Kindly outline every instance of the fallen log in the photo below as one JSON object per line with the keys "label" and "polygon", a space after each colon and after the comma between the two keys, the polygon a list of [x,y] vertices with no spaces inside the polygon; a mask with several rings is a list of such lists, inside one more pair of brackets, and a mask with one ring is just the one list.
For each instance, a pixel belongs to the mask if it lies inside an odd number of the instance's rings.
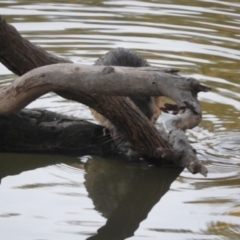
{"label": "fallen log", "polygon": [[56,153],[84,155],[107,155],[111,154],[111,142],[109,136],[102,136],[103,129],[101,126],[86,121],[41,109],[23,109],[23,110],[9,114],[0,116],[0,151],[5,152],[44,153]]}
{"label": "fallen log", "polygon": [[[81,66],[73,64],[59,64],[41,68],[26,73],[27,71],[41,66],[59,62],[69,63],[69,60],[64,60],[46,52],[41,48],[37,47],[25,39],[20,36],[15,28],[1,20],[0,23],[0,33],[3,37],[4,41],[0,40],[0,60],[4,65],[17,74],[21,75],[26,74],[9,85],[0,90],[0,113],[5,114],[22,108],[32,101],[46,92],[53,91],[62,97],[80,102],[86,104],[100,113],[108,119],[124,134],[129,141],[142,156],[152,160],[165,162],[169,160],[173,161],[177,164],[188,168],[190,172],[206,175],[207,170],[197,159],[195,150],[190,145],[183,131],[187,129],[195,126],[201,121],[201,110],[197,98],[198,91],[208,91],[208,88],[200,84],[194,79],[189,79],[176,75],[176,71],[162,70],[153,68],[147,69],[135,69],[106,66]],[[154,95],[162,95],[171,97],[177,104],[181,108],[186,109],[185,113],[181,116],[176,117],[163,124],[158,132],[155,127],[128,97],[118,97],[110,95],[134,95],[141,93],[147,96]],[[110,89],[106,89],[106,85],[104,81],[108,83]],[[126,90],[125,84],[127,84],[127,93],[121,90]],[[148,90],[143,88],[148,85]],[[104,87],[100,87],[102,82]],[[165,82],[163,79],[169,79]],[[15,50],[17,45],[18,51]]]}

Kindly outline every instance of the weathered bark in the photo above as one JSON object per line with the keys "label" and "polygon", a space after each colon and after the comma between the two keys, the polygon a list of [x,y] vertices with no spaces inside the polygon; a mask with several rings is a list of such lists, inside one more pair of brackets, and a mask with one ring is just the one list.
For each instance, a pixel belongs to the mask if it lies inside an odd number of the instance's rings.
{"label": "weathered bark", "polygon": [[53,153],[57,152],[59,153],[83,154],[106,155],[110,153],[111,149],[111,144],[110,137],[102,136],[103,128],[100,126],[86,121],[72,118],[59,114],[45,110],[35,109],[36,110],[25,109],[24,110],[6,115],[0,116],[0,151],[9,152],[24,152]]}
{"label": "weathered bark", "polygon": [[2,88],[0,94],[0,114],[8,113],[16,110],[21,109],[42,95],[51,91],[76,95],[83,99],[79,101],[89,105],[88,101],[85,100],[85,94],[93,96],[96,95],[123,96],[139,95],[144,96],[159,96],[164,95],[174,100],[180,108],[190,108],[194,112],[201,114],[201,110],[198,102],[195,96],[200,91],[207,91],[208,88],[200,84],[194,79],[189,79],[176,75],[167,74],[156,68],[131,68],[117,67],[91,66],[76,64],[56,64],[35,69],[25,74],[21,77],[17,79],[10,85]]}
{"label": "weathered bark", "polygon": [[0,61],[10,70],[17,75],[22,75],[31,70],[38,67],[58,63],[71,63],[71,61],[67,59],[58,57],[45,51],[44,49],[31,43],[26,39],[22,37],[14,27],[7,23],[0,17],[0,46],[1,52]]}
{"label": "weathered bark", "polygon": [[[40,92],[39,96],[47,91],[53,90],[58,94],[66,98],[84,103],[97,111],[109,119],[127,138],[134,146],[137,151],[143,156],[154,159],[161,157],[162,160],[172,160],[183,166],[187,167],[191,172],[195,173],[199,172],[206,176],[207,169],[197,160],[195,150],[189,144],[187,139],[182,131],[178,129],[179,125],[183,130],[190,126],[195,126],[201,119],[201,111],[198,102],[196,98],[197,92],[202,90],[206,91],[208,89],[201,85],[195,80],[181,78],[184,84],[180,87],[184,90],[172,94],[173,90],[173,86],[168,84],[165,88],[163,95],[171,96],[176,102],[180,108],[189,108],[185,115],[169,121],[165,124],[172,127],[166,130],[164,125],[160,131],[164,133],[161,136],[154,126],[136,106],[130,101],[128,97],[117,97],[98,95],[94,95],[79,91],[68,91],[68,89],[54,88],[51,84],[42,86]],[[21,75],[29,70],[40,66],[47,65],[58,62],[69,62],[69,60],[59,59],[46,52],[41,48],[33,47],[32,44],[21,37],[14,28],[0,20],[0,34],[5,36],[5,42],[9,43],[5,44],[0,41],[0,60],[3,64],[16,73]],[[101,75],[102,80],[112,73],[114,68],[110,67],[105,68]],[[17,95],[21,89],[21,91],[28,89],[28,93],[35,90],[25,85],[20,88],[13,88]],[[158,73],[154,72],[149,79],[154,86]],[[20,42],[16,44],[21,46],[21,53],[15,50],[15,42]],[[79,72],[79,69],[69,66],[68,68],[72,69],[72,73]],[[30,97],[27,101],[23,100],[24,104],[19,107],[22,107],[33,99]],[[27,58],[31,63],[25,62]],[[38,60],[38,54],[42,55]],[[40,75],[44,79],[46,75]],[[75,81],[69,81],[71,85]],[[174,75],[173,78],[180,78]],[[143,76],[147,72],[142,72]],[[38,69],[36,71],[42,71]]]}

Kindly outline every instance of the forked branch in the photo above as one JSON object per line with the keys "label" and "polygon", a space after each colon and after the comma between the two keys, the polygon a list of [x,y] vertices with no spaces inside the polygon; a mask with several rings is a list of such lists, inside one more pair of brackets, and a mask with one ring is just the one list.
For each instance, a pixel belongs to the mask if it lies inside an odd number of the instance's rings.
{"label": "forked branch", "polygon": [[[12,84],[1,89],[0,94],[0,114],[6,114],[21,109],[40,96],[50,91],[54,91],[60,96],[86,104],[100,113],[110,120],[127,138],[141,155],[145,157],[164,162],[170,160],[188,168],[190,172],[206,175],[207,170],[197,159],[195,150],[189,144],[183,130],[196,126],[201,121],[201,110],[197,98],[198,91],[208,91],[208,88],[200,84],[194,79],[187,79],[177,75],[169,73],[169,70],[161,70],[154,68],[141,68],[137,69],[114,67],[88,66],[72,64],[58,64],[35,69],[35,68],[56,63],[70,63],[70,61],[60,58],[48,53],[41,48],[37,47],[19,35],[16,29],[2,20],[0,20],[0,35],[4,36],[0,41],[0,60],[4,65],[17,74],[21,75],[27,73],[12,83]],[[182,116],[173,118],[161,126],[159,132],[155,127],[147,118],[133,103],[127,96],[140,94],[146,96],[161,95],[168,96],[174,100],[180,108],[187,109]],[[34,69],[31,73],[27,71]]]}

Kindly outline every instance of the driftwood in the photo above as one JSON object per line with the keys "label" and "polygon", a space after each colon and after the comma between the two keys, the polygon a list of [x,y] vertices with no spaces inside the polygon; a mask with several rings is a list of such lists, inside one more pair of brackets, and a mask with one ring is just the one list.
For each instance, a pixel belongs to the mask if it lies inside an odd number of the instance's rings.
{"label": "driftwood", "polygon": [[[176,70],[161,70],[154,68],[149,68],[137,69],[106,66],[87,66],[71,64],[69,60],[56,57],[46,52],[41,48],[35,46],[25,39],[20,36],[15,28],[1,20],[0,23],[0,61],[7,67],[15,73],[23,76],[16,80],[10,85],[0,89],[0,114],[6,114],[21,109],[38,97],[50,91],[53,91],[63,97],[80,102],[89,106],[108,118],[126,137],[129,141],[142,156],[153,160],[157,162],[171,160],[181,166],[187,167],[191,173],[200,173],[206,176],[207,170],[197,159],[195,150],[190,145],[184,133],[184,130],[194,127],[201,121],[201,110],[197,98],[198,91],[208,91],[209,89],[194,79],[182,77],[176,74]],[[184,114],[177,116],[163,124],[158,131],[155,127],[133,103],[128,97],[115,97],[126,95],[137,95],[135,94],[147,95],[145,96],[158,95],[169,96],[177,103],[178,107],[185,110]],[[45,65],[55,64],[53,63],[66,63],[60,64],[38,68]]]}

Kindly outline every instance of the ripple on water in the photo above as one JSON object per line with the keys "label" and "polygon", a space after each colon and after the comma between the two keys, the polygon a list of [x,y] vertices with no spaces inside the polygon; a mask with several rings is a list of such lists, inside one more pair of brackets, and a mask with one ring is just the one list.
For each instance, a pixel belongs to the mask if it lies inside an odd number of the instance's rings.
{"label": "ripple on water", "polygon": [[[121,47],[133,49],[148,59],[151,64],[157,66],[179,68],[185,75],[196,78],[213,89],[211,93],[200,94],[203,112],[203,120],[200,126],[188,132],[190,139],[195,142],[194,146],[197,150],[200,158],[207,166],[209,170],[208,178],[190,174],[186,171],[172,184],[171,189],[153,209],[137,231],[133,239],[145,238],[188,239],[239,239],[240,197],[239,193],[240,179],[240,154],[239,77],[240,44],[239,24],[240,5],[237,1],[195,0],[190,2],[185,0],[157,1],[82,1],[78,4],[74,1],[44,1],[40,2],[28,1],[0,1],[0,14],[20,31],[23,36],[53,53],[84,64],[93,64],[96,59],[111,49]],[[73,162],[25,171],[19,175],[4,177],[1,182],[1,205],[4,211],[0,213],[1,235],[5,239],[14,239],[17,235],[26,240],[26,236],[59,239],[86,239],[86,236],[94,234],[99,227],[105,224],[106,220],[97,212],[84,187],[84,171],[81,164]],[[45,107],[51,110],[93,120],[87,107],[63,99],[51,93],[32,103],[29,107]],[[0,64],[0,78],[2,86],[9,83],[15,76]],[[119,192],[123,191],[123,185],[120,184]],[[11,225],[7,224],[6,219],[11,219]],[[15,231],[9,231],[9,225]],[[30,224],[32,229],[26,229]],[[37,161],[33,156],[33,163]]]}

